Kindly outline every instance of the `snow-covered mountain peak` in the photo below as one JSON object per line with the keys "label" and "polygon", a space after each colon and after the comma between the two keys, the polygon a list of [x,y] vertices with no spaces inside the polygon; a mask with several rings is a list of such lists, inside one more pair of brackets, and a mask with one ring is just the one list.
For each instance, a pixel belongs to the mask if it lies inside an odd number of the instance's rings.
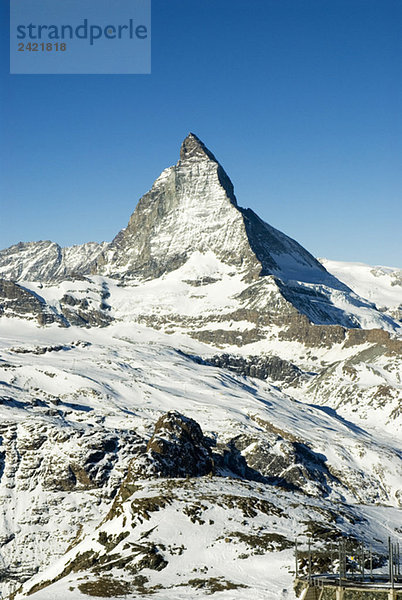
{"label": "snow-covered mountain peak", "polygon": [[[301,313],[312,323],[320,325],[338,325],[348,328],[380,328],[392,331],[399,328],[392,317],[378,311],[370,298],[363,300],[297,242],[265,222],[250,209],[238,206],[232,182],[215,157],[195,134],[190,133],[183,142],[177,164],[164,170],[147,193],[139,201],[126,227],[119,232],[110,244],[86,244],[65,249],[52,242],[20,244],[0,252],[0,276],[29,288],[25,282],[59,282],[64,279],[78,279],[92,275],[111,278],[126,286],[133,284],[143,286],[152,280],[158,288],[158,280],[174,273],[179,288],[188,298],[178,306],[172,305],[171,322],[181,322],[183,306],[195,304],[191,287],[198,286],[203,297],[210,298],[212,289],[219,288],[214,315],[207,311],[207,322],[221,319],[228,307],[240,302],[236,310],[249,310],[256,299],[256,282],[259,290],[259,311],[265,313],[266,325],[289,326],[289,319],[285,316],[290,310],[296,321]],[[53,308],[70,322],[72,302],[80,306],[78,317],[88,324],[91,320],[84,298],[71,298],[68,293],[66,298],[60,298]],[[96,295],[101,298],[95,322],[103,325],[110,320],[110,307],[104,301],[105,290],[101,288]],[[205,262],[218,268],[215,276],[195,276],[190,271]],[[17,316],[28,310],[23,301],[17,312],[12,298],[6,298],[4,311]],[[50,318],[42,297],[35,305],[41,320]],[[159,315],[161,297],[167,297],[165,291],[150,303]],[[22,297],[26,292],[13,288],[12,293]],[[262,335],[260,318],[257,339]],[[237,301],[232,298],[235,289],[238,295]],[[162,287],[166,291],[167,280],[163,280]],[[236,312],[236,319],[245,320]],[[213,283],[213,288],[204,288]]]}
{"label": "snow-covered mountain peak", "polygon": [[228,176],[212,154],[194,134],[190,134],[183,142],[178,163],[164,171],[151,188],[140,200],[126,227],[115,238],[99,260],[96,269],[97,273],[127,279],[133,278],[154,279],[165,273],[173,271],[183,265],[194,252],[204,253],[211,251],[222,261],[233,266],[248,275],[257,276],[262,267],[250,246],[242,213],[237,207],[233,186]]}
{"label": "snow-covered mountain peak", "polygon": [[206,253],[213,252],[218,260],[231,266],[246,279],[250,281],[266,275],[273,275],[283,281],[301,281],[308,284],[324,284],[336,289],[346,291],[346,287],[328,273],[316,259],[294,240],[267,224],[250,209],[244,209],[238,206],[231,180],[215,157],[195,134],[190,133],[182,143],[178,164],[165,170],[155,182],[150,191],[141,198],[125,229],[120,232],[97,262],[96,272],[103,275],[109,275],[127,280],[137,278],[153,279],[177,269],[185,263],[194,252]]}

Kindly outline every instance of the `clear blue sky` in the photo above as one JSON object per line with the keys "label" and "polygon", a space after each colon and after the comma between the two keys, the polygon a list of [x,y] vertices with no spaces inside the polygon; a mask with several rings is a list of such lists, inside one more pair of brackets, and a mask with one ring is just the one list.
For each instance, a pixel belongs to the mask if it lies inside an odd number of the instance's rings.
{"label": "clear blue sky", "polygon": [[216,155],[232,179],[240,206],[252,207],[266,221],[298,240],[316,256],[402,267],[402,121],[402,1],[391,0],[152,0],[152,75],[98,76],[9,75],[6,0],[1,1],[1,206],[0,247],[19,242],[49,238],[63,245],[111,239],[127,222],[140,196],[147,191],[161,171],[177,161],[180,143],[189,131],[194,131]]}

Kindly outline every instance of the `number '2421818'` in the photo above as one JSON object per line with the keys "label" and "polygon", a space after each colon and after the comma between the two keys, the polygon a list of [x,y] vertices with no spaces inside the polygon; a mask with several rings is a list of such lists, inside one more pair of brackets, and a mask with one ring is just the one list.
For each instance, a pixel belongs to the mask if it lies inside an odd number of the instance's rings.
{"label": "number '2421818'", "polygon": [[35,43],[24,43],[20,42],[18,45],[18,51],[31,51],[35,52],[50,51],[66,51],[67,47],[66,43],[59,43],[57,42],[53,43],[49,42]]}

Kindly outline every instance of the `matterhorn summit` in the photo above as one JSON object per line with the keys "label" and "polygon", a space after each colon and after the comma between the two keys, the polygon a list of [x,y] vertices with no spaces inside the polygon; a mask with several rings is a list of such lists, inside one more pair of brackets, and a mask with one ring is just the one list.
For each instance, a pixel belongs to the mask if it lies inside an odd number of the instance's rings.
{"label": "matterhorn summit", "polygon": [[141,198],[126,228],[119,233],[97,263],[97,272],[114,276],[156,278],[183,265],[194,252],[212,252],[219,260],[237,269],[249,280],[262,275],[271,274],[280,276],[284,279],[297,279],[300,275],[311,282],[334,281],[321,265],[305,250],[293,240],[263,222],[253,211],[240,208],[237,203],[232,182],[215,157],[195,134],[191,133],[183,141],[180,152],[180,159],[176,165],[165,170],[155,182],[151,190]]}
{"label": "matterhorn summit", "polygon": [[190,133],[183,142],[180,152],[180,159],[176,165],[165,170],[155,182],[151,190],[141,198],[126,228],[119,233],[97,263],[96,272],[123,277],[156,278],[165,273],[173,271],[185,264],[192,254],[211,252],[225,264],[230,264],[249,277],[257,276],[261,267],[249,244],[242,212],[238,209],[231,181],[216,159],[195,134]]}

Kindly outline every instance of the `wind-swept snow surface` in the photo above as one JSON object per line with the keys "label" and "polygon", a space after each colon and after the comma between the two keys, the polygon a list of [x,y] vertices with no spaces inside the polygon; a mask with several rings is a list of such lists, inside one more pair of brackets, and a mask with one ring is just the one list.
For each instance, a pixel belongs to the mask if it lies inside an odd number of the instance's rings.
{"label": "wind-swept snow surface", "polygon": [[323,259],[319,259],[328,271],[348,286],[360,296],[374,303],[379,310],[387,313],[395,319],[402,320],[402,268],[395,268],[383,266],[371,266],[363,263],[345,262]]}
{"label": "wind-swept snow surface", "polygon": [[[107,579],[127,583],[127,597],[136,598],[142,588],[164,598],[196,597],[216,588],[226,598],[292,598],[292,545],[295,535],[306,532],[318,522],[336,534],[360,538],[375,534],[386,545],[387,532],[397,524],[401,482],[399,444],[386,433],[361,428],[331,411],[296,401],[265,381],[243,377],[204,363],[195,357],[208,348],[183,336],[162,334],[138,325],[113,325],[104,330],[49,327],[45,329],[16,320],[2,319],[1,359],[3,476],[1,498],[4,566],[20,581],[31,574],[22,591],[38,590],[31,598],[80,598],[80,590],[97,592]],[[209,475],[187,479],[141,478],[133,474],[160,416],[173,410],[199,423],[211,450],[216,469]],[[383,506],[389,522],[388,529],[377,524],[379,507],[367,516],[365,506]]]}

